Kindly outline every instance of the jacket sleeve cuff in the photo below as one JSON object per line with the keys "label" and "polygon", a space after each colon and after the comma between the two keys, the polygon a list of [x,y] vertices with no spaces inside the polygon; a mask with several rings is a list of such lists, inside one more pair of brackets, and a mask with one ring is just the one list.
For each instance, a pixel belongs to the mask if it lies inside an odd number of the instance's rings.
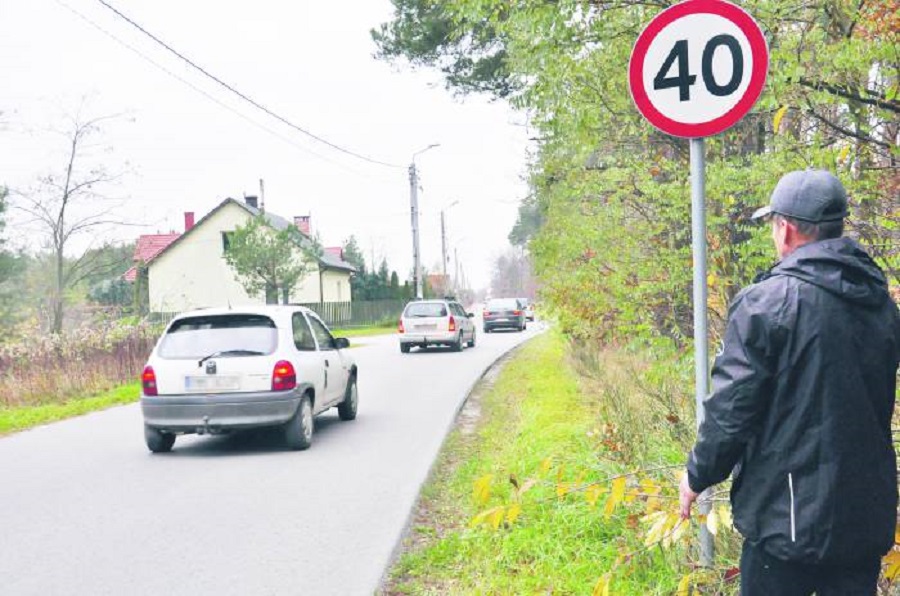
{"label": "jacket sleeve cuff", "polygon": [[694,453],[692,451],[688,457],[687,468],[687,472],[688,484],[691,490],[697,494],[701,493],[710,486],[710,484],[703,482],[700,477]]}

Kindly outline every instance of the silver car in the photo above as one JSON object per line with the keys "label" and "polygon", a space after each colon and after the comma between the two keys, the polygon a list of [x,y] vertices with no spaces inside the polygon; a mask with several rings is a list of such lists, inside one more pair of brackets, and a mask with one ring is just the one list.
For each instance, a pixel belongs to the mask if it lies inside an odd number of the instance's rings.
{"label": "silver car", "polygon": [[398,326],[400,349],[402,353],[408,353],[412,347],[425,348],[436,345],[449,346],[455,351],[461,351],[464,344],[474,348],[476,344],[476,330],[472,320],[474,314],[468,313],[457,301],[441,299],[439,300],[420,300],[409,303],[402,314]]}

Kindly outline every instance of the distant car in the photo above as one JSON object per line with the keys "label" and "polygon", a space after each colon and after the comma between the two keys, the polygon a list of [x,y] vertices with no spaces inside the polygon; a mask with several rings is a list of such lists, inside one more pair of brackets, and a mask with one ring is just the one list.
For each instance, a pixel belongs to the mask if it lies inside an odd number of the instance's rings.
{"label": "distant car", "polygon": [[297,306],[260,306],[229,309],[206,309],[184,313],[173,319],[154,348],[143,371],[141,400],[147,446],[153,452],[171,451],[177,436],[183,434],[219,434],[241,429],[279,427],[289,448],[306,449],[311,445],[315,416],[334,406],[342,420],[354,420],[358,409],[357,366],[347,350],[350,342],[344,338],[334,338],[322,320],[311,310]]}
{"label": "distant car", "polygon": [[401,316],[398,327],[399,344],[401,352],[408,353],[412,347],[425,348],[438,345],[449,346],[456,351],[461,351],[464,344],[474,348],[476,344],[476,330],[472,319],[474,315],[468,312],[456,301],[447,299],[436,299],[432,300],[419,300],[411,302],[406,306]]}
{"label": "distant car", "polygon": [[518,299],[514,298],[490,299],[485,306],[483,313],[483,329],[485,333],[489,333],[496,329],[507,328],[511,328],[520,331],[524,331],[527,325],[525,311]]}
{"label": "distant car", "polygon": [[535,319],[535,312],[533,303],[529,298],[518,298],[518,299],[524,310],[526,319],[529,322],[533,322]]}

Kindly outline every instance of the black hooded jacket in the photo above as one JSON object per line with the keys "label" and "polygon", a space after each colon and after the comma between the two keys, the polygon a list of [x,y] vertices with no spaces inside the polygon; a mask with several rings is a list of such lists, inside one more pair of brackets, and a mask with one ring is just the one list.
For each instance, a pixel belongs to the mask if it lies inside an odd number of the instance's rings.
{"label": "black hooded jacket", "polygon": [[705,401],[705,418],[688,461],[688,482],[696,493],[735,474],[731,493],[735,524],[747,541],[759,545],[779,559],[809,563],[850,563],[884,554],[893,544],[897,502],[897,472],[890,425],[894,404],[900,348],[900,313],[888,294],[884,274],[855,241],[843,237],[811,243],[797,249],[754,284],[743,290],[731,306],[722,352],[717,356],[712,375],[712,392]]}

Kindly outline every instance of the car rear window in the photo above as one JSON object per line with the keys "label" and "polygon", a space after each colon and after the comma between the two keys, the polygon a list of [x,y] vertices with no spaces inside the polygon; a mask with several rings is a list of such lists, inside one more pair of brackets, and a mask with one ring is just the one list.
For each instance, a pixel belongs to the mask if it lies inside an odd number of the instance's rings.
{"label": "car rear window", "polygon": [[277,331],[275,323],[268,316],[248,314],[229,314],[192,317],[180,319],[173,323],[161,341],[158,353],[160,357],[168,359],[186,359],[201,358],[220,353],[223,357],[256,354],[264,355],[273,353],[277,346]]}
{"label": "car rear window", "polygon": [[493,299],[488,302],[487,306],[487,310],[519,310],[520,308],[518,301],[514,299]]}
{"label": "car rear window", "polygon": [[439,317],[443,317],[447,316],[447,309],[445,303],[435,302],[423,302],[419,303],[413,303],[408,305],[405,312],[405,316],[411,318]]}

